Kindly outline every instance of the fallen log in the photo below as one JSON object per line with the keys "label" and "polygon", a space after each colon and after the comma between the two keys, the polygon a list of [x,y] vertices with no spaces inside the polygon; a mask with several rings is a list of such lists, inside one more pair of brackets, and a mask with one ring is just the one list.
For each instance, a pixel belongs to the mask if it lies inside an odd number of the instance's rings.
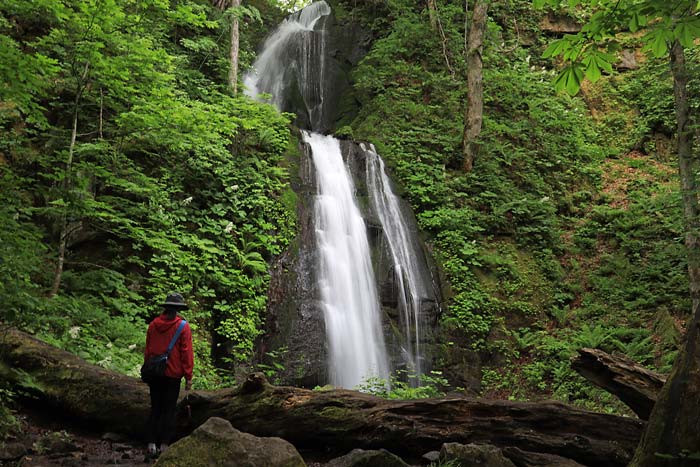
{"label": "fallen log", "polygon": [[633,411],[640,419],[647,420],[656,401],[657,396],[666,380],[664,375],[647,369],[623,355],[612,355],[598,349],[584,348],[578,351],[579,355],[571,363],[572,368],[589,381],[615,395]]}
{"label": "fallen log", "polygon": [[[215,391],[197,391],[190,395],[191,417],[180,420],[183,435],[215,415],[229,420],[237,429],[259,436],[276,436],[288,440],[298,448],[327,453],[344,453],[354,448],[372,449],[383,448],[402,456],[416,458],[429,451],[436,450],[445,442],[486,443],[501,447],[512,447],[535,453],[554,454],[586,465],[605,466],[624,466],[629,461],[643,430],[644,423],[638,420],[590,412],[555,402],[532,403],[455,398],[402,401],[387,400],[350,390],[315,391],[291,387],[270,386],[261,374],[255,373],[238,389]],[[7,330],[0,339],[0,375],[30,393],[43,403],[97,429],[140,436],[148,409],[147,387],[138,380],[102,369],[16,330]]]}

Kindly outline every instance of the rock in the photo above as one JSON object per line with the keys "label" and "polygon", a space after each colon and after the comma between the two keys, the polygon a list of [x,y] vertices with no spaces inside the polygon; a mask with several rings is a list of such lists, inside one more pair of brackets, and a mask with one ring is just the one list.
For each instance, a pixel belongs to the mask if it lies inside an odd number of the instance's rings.
{"label": "rock", "polygon": [[636,56],[635,50],[631,49],[624,49],[620,54],[620,60],[617,66],[617,70],[633,70],[639,68],[638,62]]}
{"label": "rock", "polygon": [[501,449],[491,445],[468,444],[464,445],[456,443],[444,443],[440,452],[440,461],[445,462],[455,462],[460,467],[517,467],[509,459],[505,457]]}
{"label": "rock", "polygon": [[550,13],[541,20],[540,27],[543,31],[558,34],[575,34],[581,30],[582,26],[577,19],[567,16],[558,15]]}
{"label": "rock", "polygon": [[430,463],[436,463],[439,461],[440,453],[439,451],[430,451],[422,456],[422,460],[423,459]]}
{"label": "rock", "polygon": [[369,450],[355,449],[344,456],[331,460],[325,467],[410,467],[401,458],[385,450]]}
{"label": "rock", "polygon": [[17,442],[9,442],[5,443],[0,443],[0,462],[5,461],[15,460],[21,458],[27,451],[27,447],[23,443]]}
{"label": "rock", "polygon": [[546,467],[583,467],[582,465],[572,460],[551,454],[535,453],[526,451],[513,447],[507,447],[503,449],[503,454],[509,459],[518,467],[537,467],[541,466]]}
{"label": "rock", "polygon": [[106,441],[117,442],[124,442],[127,438],[123,435],[118,433],[108,432],[107,432],[102,435],[101,439]]}
{"label": "rock", "polygon": [[155,465],[163,467],[185,465],[189,467],[208,466],[235,467],[306,467],[305,462],[293,446],[282,438],[262,438],[238,431],[226,420],[216,417],[212,417],[188,436],[181,439],[169,447],[160,457]]}
{"label": "rock", "polygon": [[65,432],[50,432],[41,437],[40,439],[35,442],[34,447],[38,453],[47,453],[59,456],[68,453],[78,451],[80,450],[72,438]]}

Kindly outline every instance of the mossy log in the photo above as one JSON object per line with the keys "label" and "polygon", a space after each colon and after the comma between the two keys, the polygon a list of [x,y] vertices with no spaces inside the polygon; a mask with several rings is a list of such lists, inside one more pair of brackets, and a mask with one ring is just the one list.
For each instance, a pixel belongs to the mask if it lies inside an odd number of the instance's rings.
{"label": "mossy log", "polygon": [[628,406],[643,420],[648,420],[649,416],[666,379],[664,375],[654,372],[643,367],[634,361],[623,355],[612,355],[598,349],[584,348],[579,350],[579,356],[571,362],[572,368],[587,379],[598,386],[615,395]]}
{"label": "mossy log", "polygon": [[144,432],[150,404],[147,386],[139,380],[88,363],[77,356],[36,339],[27,334],[7,327],[0,322],[0,377],[10,382],[46,407],[77,422],[87,424],[97,429],[140,437]]}
{"label": "mossy log", "polygon": [[[426,452],[439,449],[444,442],[486,443],[501,447],[515,447],[526,451],[553,454],[588,465],[605,466],[624,466],[629,461],[645,424],[638,420],[584,411],[558,402],[533,403],[453,398],[401,401],[387,400],[350,390],[315,391],[291,387],[278,387],[268,384],[262,374],[256,373],[237,389],[194,392],[188,399],[192,415],[179,419],[181,434],[186,434],[213,415],[228,419],[237,429],[259,436],[276,436],[288,440],[298,448],[327,453],[344,453],[353,448],[373,449],[384,448],[404,457],[418,457]],[[135,379],[109,372],[15,330],[7,330],[0,339],[0,370],[3,377],[28,390],[45,404],[97,429],[121,432],[134,436],[140,436],[148,408],[147,386]]]}

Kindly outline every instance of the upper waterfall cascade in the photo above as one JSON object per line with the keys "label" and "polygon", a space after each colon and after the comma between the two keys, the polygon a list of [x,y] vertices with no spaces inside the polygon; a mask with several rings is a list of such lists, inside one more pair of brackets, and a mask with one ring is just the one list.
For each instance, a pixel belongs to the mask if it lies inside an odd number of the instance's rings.
{"label": "upper waterfall cascade", "polygon": [[[340,387],[353,388],[373,377],[388,380],[393,366],[402,367],[419,376],[425,369],[422,343],[424,337],[421,306],[425,298],[435,296],[430,283],[425,283],[426,258],[409,230],[397,197],[393,191],[382,161],[373,146],[363,146],[353,164],[366,170],[361,183],[367,187],[369,201],[361,209],[356,196],[357,191],[349,165],[351,156],[345,157],[338,139],[320,134],[326,118],[324,100],[333,75],[328,72],[326,19],[332,11],[324,1],[319,1],[290,16],[268,37],[251,70],[244,78],[247,94],[255,98],[270,94],[272,103],[284,112],[290,110],[290,102],[295,102],[297,112],[307,112],[304,119],[311,131],[303,131],[303,138],[309,149],[314,169],[313,181],[316,191],[313,210],[313,229],[318,308],[324,313],[329,383]],[[384,262],[382,274],[389,277],[399,312],[400,336],[393,336],[393,358],[387,350],[391,326],[382,327],[390,319],[383,313],[366,220],[362,217],[363,210],[374,219],[372,227],[381,231]]]}
{"label": "upper waterfall cascade", "polygon": [[324,100],[328,84],[326,78],[326,49],[325,30],[317,28],[319,21],[331,14],[331,9],[325,1],[318,1],[287,17],[266,40],[262,49],[249,72],[244,75],[245,94],[257,99],[262,94],[270,94],[272,104],[282,111],[288,111],[290,98],[298,93],[302,98],[312,130],[320,128],[323,122]]}

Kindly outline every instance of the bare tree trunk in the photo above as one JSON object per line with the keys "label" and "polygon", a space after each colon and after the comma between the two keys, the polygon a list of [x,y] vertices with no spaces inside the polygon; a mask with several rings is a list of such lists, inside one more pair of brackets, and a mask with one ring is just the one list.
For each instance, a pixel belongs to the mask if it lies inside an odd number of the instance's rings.
{"label": "bare tree trunk", "polygon": [[[230,37],[230,61],[229,80],[229,84],[234,95],[237,94],[237,85],[239,61],[239,18],[234,14],[232,18]],[[241,3],[241,0],[231,0],[231,7],[239,7]]]}
{"label": "bare tree trunk", "polygon": [[464,38],[463,36],[464,44],[464,53],[466,54],[468,47],[469,22],[469,0],[465,0],[465,5],[464,28]]}
{"label": "bare tree trunk", "polygon": [[481,132],[483,119],[483,65],[482,56],[483,44],[487,21],[488,0],[476,0],[468,36],[468,43],[466,52],[467,82],[468,91],[463,138],[463,167],[466,172],[471,172],[478,147],[476,142]]}
{"label": "bare tree trunk", "polygon": [[100,107],[99,116],[98,135],[99,139],[103,139],[103,123],[104,101],[104,92],[102,88],[100,88]]}
{"label": "bare tree trunk", "polygon": [[442,25],[436,0],[428,0],[428,6],[431,26],[433,30],[437,31],[440,35],[443,58],[444,58],[447,68],[452,76],[455,76],[455,71],[450,62],[449,45],[447,36]]}
{"label": "bare tree trunk", "polygon": [[[77,135],[79,106],[89,71],[89,61],[85,65],[82,77],[78,81],[78,89],[74,103],[72,129],[68,155],[64,171],[63,188],[63,197],[67,194],[71,186],[70,179],[72,173],[72,169],[74,153]],[[67,205],[64,205],[61,217],[61,226],[59,240],[58,258],[54,274],[53,284],[48,296],[53,297],[58,293],[60,286],[64,267],[68,236],[68,222]],[[68,203],[65,199],[63,203]]]}
{"label": "bare tree trunk", "polygon": [[671,66],[674,83],[674,94],[677,122],[679,167],[686,227],[686,242],[690,288],[692,303],[692,313],[683,345],[668,379],[662,390],[651,414],[648,425],[630,466],[641,467],[671,467],[696,466],[700,455],[700,277],[700,251],[698,243],[698,198],[695,166],[692,151],[692,131],[689,127],[689,106],[687,90],[688,76],[685,62],[684,47],[676,40],[671,49]]}
{"label": "bare tree trunk", "polygon": [[435,31],[437,28],[437,9],[436,0],[427,0],[427,4],[428,8],[429,16],[431,26]]}

